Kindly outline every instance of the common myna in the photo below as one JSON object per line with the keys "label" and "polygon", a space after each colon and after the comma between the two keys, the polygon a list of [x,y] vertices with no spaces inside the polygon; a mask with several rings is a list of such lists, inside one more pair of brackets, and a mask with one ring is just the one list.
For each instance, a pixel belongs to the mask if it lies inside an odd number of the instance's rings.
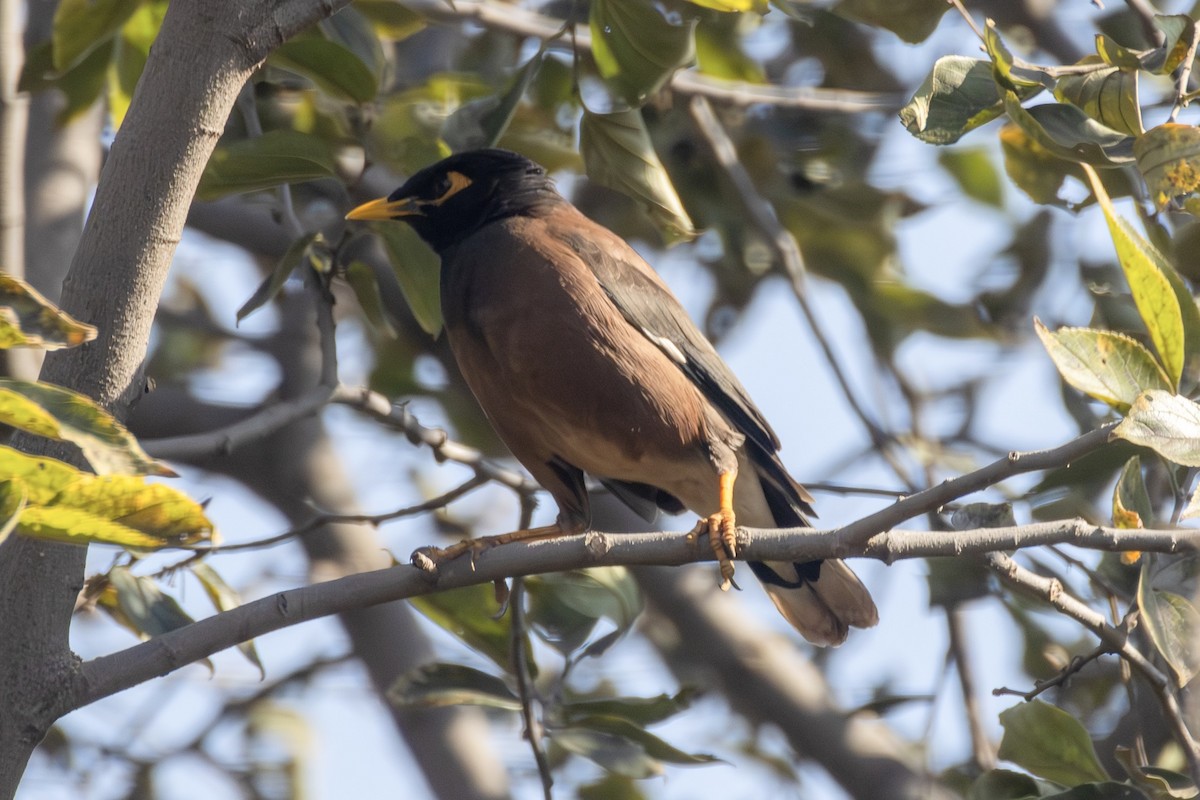
{"label": "common myna", "polygon": [[[732,582],[736,522],[760,528],[806,526],[812,497],[788,474],[777,456],[780,442],[743,387],[652,268],[623,239],[586,217],[558,193],[542,167],[513,152],[490,149],[456,154],[418,172],[392,194],[353,209],[348,220],[404,220],[441,256],[441,304],[449,343],[463,375],[502,440],[559,505],[557,524],[527,533],[539,537],[583,532],[591,521],[584,473],[591,474],[637,511],[698,512],[721,566],[722,589]],[[781,613],[809,642],[833,646],[845,640],[849,626],[868,627],[878,622],[877,610],[866,588],[841,560],[749,563]]]}

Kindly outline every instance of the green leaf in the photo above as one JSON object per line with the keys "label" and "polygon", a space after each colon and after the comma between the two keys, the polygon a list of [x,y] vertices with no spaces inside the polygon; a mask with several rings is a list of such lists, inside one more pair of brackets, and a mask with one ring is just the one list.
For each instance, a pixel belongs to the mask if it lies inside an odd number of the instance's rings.
{"label": "green leaf", "polygon": [[146,637],[153,637],[186,626],[194,621],[179,605],[175,599],[163,593],[152,578],[133,575],[127,568],[118,566],[109,571],[108,578],[116,593],[120,609],[137,630]]}
{"label": "green leaf", "polygon": [[394,705],[407,708],[420,707],[440,707],[458,705],[474,705],[513,711],[522,709],[521,702],[502,679],[476,669],[452,663],[434,663],[421,666],[397,679],[386,693],[388,701]]}
{"label": "green leaf", "polygon": [[623,567],[604,567],[526,578],[526,587],[530,597],[529,619],[536,633],[562,653],[569,654],[581,646],[587,640],[599,619],[608,617],[617,627],[616,636],[605,637],[588,648],[587,655],[598,655],[628,631],[642,609],[642,599],[632,578]]}
{"label": "green leaf", "polygon": [[767,13],[768,7],[766,0],[689,0],[695,5],[721,12],[753,12],[761,15]]}
{"label": "green leaf", "polygon": [[1047,151],[1065,160],[1108,167],[1122,166],[1133,162],[1132,146],[1134,138],[1126,134],[1112,129],[1092,119],[1076,106],[1060,103],[1047,103],[1025,108],[1020,103],[1020,97],[1009,90],[1005,95],[1004,107],[1011,120]]}
{"label": "green leaf", "polygon": [[1154,518],[1151,502],[1141,472],[1140,457],[1134,456],[1128,460],[1123,468],[1114,488],[1112,507],[1113,523],[1120,528],[1136,529],[1149,526]]}
{"label": "green leaf", "polygon": [[609,772],[599,779],[587,784],[580,785],[576,791],[576,800],[647,800],[647,796],[640,788],[633,778]]}
{"label": "green leaf", "polygon": [[938,162],[956,181],[964,193],[969,197],[982,203],[998,208],[1002,208],[1004,200],[1003,184],[987,150],[983,148],[943,149],[938,154]]}
{"label": "green leaf", "polygon": [[638,107],[663,86],[676,70],[694,60],[693,31],[695,22],[691,20],[682,25],[675,25],[668,22],[652,3],[641,0],[591,0],[589,22],[595,63],[600,74],[609,86],[631,106]]}
{"label": "green leaf", "polygon": [[1107,34],[1101,33],[1095,36],[1095,44],[1097,53],[1104,63],[1114,66],[1136,71],[1142,67],[1142,63],[1137,53],[1119,44]]}
{"label": "green leaf", "polygon": [[321,233],[310,233],[295,240],[276,264],[265,280],[258,286],[253,294],[237,311],[236,318],[238,322],[276,297],[293,271],[313,258],[315,249],[323,249],[327,254],[328,250]]}
{"label": "green leaf", "polygon": [[597,114],[585,110],[580,127],[580,148],[589,177],[598,183],[627,195],[644,206],[669,244],[694,238],[697,233],[662,163],[657,156],[640,112],[635,110],[606,114]]}
{"label": "green leaf", "polygon": [[138,8],[142,0],[61,0],[56,7],[51,38],[53,50],[53,67],[61,73],[80,63],[85,57],[99,46],[108,42]]}
{"label": "green leaf", "polygon": [[115,40],[110,37],[84,57],[84,59],[65,72],[53,78],[53,84],[66,96],[66,103],[56,117],[56,123],[60,126],[64,126],[95,105],[104,91],[108,77],[108,73],[116,48]]}
{"label": "green leaf", "polygon": [[1003,100],[994,81],[990,62],[961,56],[948,56],[937,59],[930,73],[907,104],[899,112],[900,119],[910,133],[926,143],[943,145],[955,142],[966,133],[995,119],[1003,113]]}
{"label": "green leaf", "polygon": [[575,719],[599,716],[620,718],[640,726],[651,725],[665,720],[688,708],[699,694],[697,689],[685,688],[674,695],[661,694],[655,697],[646,698],[638,697],[626,697],[570,702],[564,702],[558,707],[564,720],[570,722]]}
{"label": "green leaf", "polygon": [[936,28],[942,16],[950,8],[948,4],[939,0],[840,0],[831,9],[833,13],[850,20],[889,30],[906,42],[914,44],[924,41]]}
{"label": "green leaf", "polygon": [[[206,562],[197,561],[189,564],[189,569],[198,580],[215,608],[221,613],[242,606],[240,595]],[[260,671],[260,680],[266,677],[265,669],[258,654],[254,639],[238,643],[237,647],[244,657]]]}
{"label": "green leaf", "polygon": [[97,338],[97,328],[78,321],[59,309],[25,281],[0,271],[0,349],[27,347],[49,350],[75,346]]}
{"label": "green leaf", "polygon": [[471,101],[459,107],[447,120],[442,129],[442,136],[455,152],[472,149],[497,146],[513,119],[526,91],[536,77],[545,59],[545,50],[538,50],[513,76],[504,92],[497,96],[490,96]]}
{"label": "green leaf", "polygon": [[[497,618],[500,608],[492,591],[492,586],[488,584],[470,586],[414,598],[409,601],[414,608],[433,622],[451,633],[473,649],[489,658],[503,669],[510,669],[511,623],[508,615]],[[531,670],[535,665],[531,658],[530,663]]]}
{"label": "green leaf", "polygon": [[597,715],[575,720],[570,727],[587,729],[596,732],[616,736],[635,743],[649,756],[655,760],[678,764],[693,765],[720,762],[716,757],[706,754],[692,754],[679,750],[631,721],[617,717]]}
{"label": "green leaf", "polygon": [[1112,435],[1154,450],[1171,462],[1187,466],[1200,466],[1200,405],[1184,397],[1165,391],[1148,391],[1139,396],[1132,405],[1128,414],[1115,428]]}
{"label": "green leaf", "polygon": [[107,86],[108,111],[114,128],[119,128],[129,108],[136,85],[141,76],[148,58],[150,49],[159,31],[167,9],[166,1],[143,3],[124,25],[115,41],[113,57],[108,69]]}
{"label": "green leaf", "polygon": [[[1149,130],[1134,142],[1134,152],[1138,166],[1157,209],[1161,211],[1169,206],[1183,208],[1194,215],[1200,215],[1200,204],[1194,196],[1200,186],[1200,130],[1193,126],[1168,122]],[[1187,202],[1179,202],[1183,198],[1189,198]]]}
{"label": "green leaf", "polygon": [[1141,620],[1156,648],[1170,667],[1175,677],[1177,687],[1181,688],[1188,684],[1200,671],[1200,652],[1197,648],[1198,635],[1200,631],[1200,612],[1184,597],[1176,593],[1154,588],[1151,567],[1155,559],[1145,558],[1142,563],[1138,587],[1138,604],[1142,614]]}
{"label": "green leaf", "polygon": [[1068,713],[1044,702],[1034,700],[1010,708],[1000,713],[999,718],[1004,731],[998,754],[999,758],[1013,762],[1037,776],[1066,785],[1106,780],[1108,776],[1099,762],[1089,735],[1085,728]]}
{"label": "green leaf", "polygon": [[1149,800],[1146,795],[1130,785],[1109,781],[1104,782],[1083,784],[1059,793],[1041,795],[1041,800]]}
{"label": "green leaf", "polygon": [[997,30],[994,21],[988,19],[984,33],[985,48],[992,62],[993,77],[1000,86],[1008,90],[1015,91],[1044,88],[1052,88],[1054,81],[1045,70],[1026,67],[1020,67],[1015,64],[1015,59]]}
{"label": "green leaf", "polygon": [[545,50],[540,50],[527,61],[512,78],[506,90],[495,106],[480,119],[480,126],[484,134],[482,146],[493,147],[497,145],[509,127],[526,91],[538,75],[545,60]]}
{"label": "green leaf", "polygon": [[658,761],[650,757],[640,745],[626,738],[603,732],[577,727],[555,728],[552,734],[553,742],[567,751],[587,758],[611,773],[635,779],[642,779],[661,775],[664,769]]}
{"label": "green leaf", "polygon": [[374,272],[368,265],[360,261],[354,261],[347,268],[345,274],[346,280],[353,290],[365,317],[372,329],[386,338],[393,339],[397,338],[397,333],[385,311],[379,285]]}
{"label": "green leaf", "polygon": [[309,79],[321,90],[335,98],[361,104],[371,102],[378,92],[378,83],[375,75],[367,64],[349,49],[338,43],[326,39],[313,37],[284,42],[269,57],[267,63],[272,66],[284,69]]}
{"label": "green leaf", "polygon": [[979,776],[972,784],[966,795],[965,800],[1023,800],[1027,798],[1039,796],[1040,790],[1037,781],[1027,775],[1003,769],[993,769]]}
{"label": "green leaf", "polygon": [[1008,123],[1001,128],[999,135],[1006,173],[1012,182],[1036,203],[1060,206],[1067,205],[1059,196],[1059,192],[1066,178],[1078,174],[1078,166],[1055,156],[1039,144],[1016,124]]}
{"label": "green leaf", "polygon": [[1085,169],[1094,193],[1104,213],[1118,258],[1130,286],[1135,303],[1153,342],[1173,388],[1178,387],[1186,358],[1186,333],[1184,329],[1183,314],[1176,289],[1168,275],[1173,269],[1166,257],[1138,234],[1124,219],[1117,215],[1108,196],[1095,171],[1085,165]]}
{"label": "green leaf", "polygon": [[1111,331],[1082,328],[1062,328],[1052,333],[1035,317],[1035,330],[1065,382],[1084,393],[1121,410],[1129,408],[1140,393],[1150,390],[1172,390],[1172,384],[1152,354],[1138,341],[1124,334]]}
{"label": "green leaf", "polygon": [[0,378],[0,422],[44,437],[69,441],[80,447],[89,463],[98,474],[118,474],[176,476],[174,471],[147,455],[132,435],[109,414],[88,397],[55,385]]}
{"label": "green leaf", "polygon": [[1166,797],[1175,800],[1195,800],[1200,794],[1194,782],[1186,776],[1173,771],[1155,767],[1148,766],[1139,768],[1135,781],[1140,786],[1148,790],[1153,800],[1161,800]]}
{"label": "green leaf", "polygon": [[382,43],[375,27],[367,16],[362,13],[356,2],[323,19],[311,31],[311,36],[299,35],[291,41],[297,41],[307,38],[324,38],[339,45],[347,50],[366,66],[372,82],[377,84],[387,65]]}
{"label": "green leaf", "polygon": [[1161,64],[1155,65],[1154,72],[1165,75],[1173,72],[1183,63],[1195,33],[1195,21],[1189,15],[1155,15],[1154,20],[1156,25],[1164,34],[1164,43],[1161,49],[1164,55]]}
{"label": "green leaf", "polygon": [[372,230],[379,235],[383,242],[395,275],[414,318],[424,331],[435,337],[440,334],[443,324],[440,300],[440,259],[410,226],[386,222],[369,224]]}
{"label": "green leaf", "polygon": [[[1134,136],[1139,136],[1143,131],[1140,109],[1137,72],[1114,67],[1109,67],[1084,73],[1064,75],[1058,79],[1055,88],[1055,97],[1062,102],[1071,104],[1081,109],[1091,118],[1112,129]],[[1094,64],[1100,61],[1096,56],[1089,56],[1080,61],[1081,65]]]}
{"label": "green leaf", "polygon": [[746,32],[745,17],[738,15],[709,15],[702,16],[695,29],[696,66],[699,72],[728,80],[759,84],[767,82],[765,71],[759,62],[747,54],[743,47],[743,38]]}
{"label": "green leaf", "polygon": [[283,184],[303,182],[335,175],[335,159],[329,144],[320,137],[289,130],[271,130],[260,136],[217,145],[205,169],[195,196],[201,200],[212,200],[226,195],[270,189]]}
{"label": "green leaf", "polygon": [[427,23],[423,16],[392,0],[355,0],[353,7],[371,22],[379,35],[393,41],[400,41],[424,29]]}

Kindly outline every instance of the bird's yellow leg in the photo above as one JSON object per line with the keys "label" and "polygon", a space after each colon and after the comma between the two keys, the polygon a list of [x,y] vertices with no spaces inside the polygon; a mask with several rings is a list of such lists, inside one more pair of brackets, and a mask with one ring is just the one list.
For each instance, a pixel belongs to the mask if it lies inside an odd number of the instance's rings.
{"label": "bird's yellow leg", "polygon": [[433,571],[439,563],[453,560],[469,552],[473,562],[476,555],[492,547],[519,541],[534,541],[559,537],[568,534],[559,524],[554,524],[496,535],[464,540],[445,548],[430,546],[420,548],[411,555],[411,563],[427,571]]}
{"label": "bird's yellow leg", "polygon": [[736,520],[733,505],[733,494],[737,474],[736,469],[719,474],[719,507],[717,512],[700,521],[694,533],[708,533],[709,542],[718,563],[721,577],[720,587],[722,591],[728,591],[731,586],[737,588],[733,580],[735,570],[732,561],[737,555],[736,538]]}

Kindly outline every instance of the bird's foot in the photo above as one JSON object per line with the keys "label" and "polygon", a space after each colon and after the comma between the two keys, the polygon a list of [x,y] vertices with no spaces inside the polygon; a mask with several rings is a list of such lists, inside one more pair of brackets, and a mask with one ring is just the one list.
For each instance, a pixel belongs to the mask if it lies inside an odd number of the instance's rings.
{"label": "bird's foot", "polygon": [[410,560],[413,565],[427,572],[436,572],[438,564],[454,560],[470,552],[472,569],[476,558],[479,554],[493,547],[519,541],[533,541],[558,537],[566,534],[562,527],[557,524],[535,528],[524,529],[497,535],[464,540],[445,548],[430,546],[421,547],[412,553]]}
{"label": "bird's foot", "polygon": [[718,563],[721,579],[719,586],[722,591],[728,591],[731,587],[741,590],[733,580],[735,569],[732,559],[736,558],[737,552],[735,515],[731,509],[723,509],[701,520],[689,536],[697,536],[703,533],[707,533],[710,545]]}

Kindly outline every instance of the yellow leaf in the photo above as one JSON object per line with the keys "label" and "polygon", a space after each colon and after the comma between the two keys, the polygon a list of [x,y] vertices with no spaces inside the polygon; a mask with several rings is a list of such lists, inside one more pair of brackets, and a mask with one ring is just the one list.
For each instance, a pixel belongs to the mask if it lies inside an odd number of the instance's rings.
{"label": "yellow leaf", "polygon": [[130,547],[149,548],[197,543],[214,539],[213,527],[199,504],[178,490],[162,484],[148,484],[142,477],[125,475],[99,476],[83,472],[57,459],[30,456],[7,446],[0,446],[0,474],[21,485],[28,504],[19,516],[16,532],[30,537],[81,544],[100,542]]}
{"label": "yellow leaf", "polygon": [[1174,123],[1167,123],[1151,129],[1138,137],[1134,144],[1134,151],[1138,167],[1144,178],[1157,209],[1161,211],[1173,203],[1192,198],[1200,187],[1200,130],[1193,126]]}
{"label": "yellow leaf", "polygon": [[94,339],[97,334],[96,328],[76,320],[56,307],[27,283],[0,271],[0,349],[19,347],[29,347],[49,350],[75,346]]}
{"label": "yellow leaf", "polygon": [[1116,214],[1111,201],[1096,172],[1089,164],[1082,165],[1105,216],[1118,258],[1130,287],[1135,302],[1173,387],[1178,387],[1183,370],[1186,348],[1183,315],[1176,292],[1167,273],[1173,269],[1161,253],[1132,229],[1128,222]]}
{"label": "yellow leaf", "polygon": [[173,470],[149,457],[130,433],[107,412],[88,397],[55,385],[0,378],[0,422],[49,438],[69,441],[80,447],[92,468],[99,474],[129,474],[175,476]]}

